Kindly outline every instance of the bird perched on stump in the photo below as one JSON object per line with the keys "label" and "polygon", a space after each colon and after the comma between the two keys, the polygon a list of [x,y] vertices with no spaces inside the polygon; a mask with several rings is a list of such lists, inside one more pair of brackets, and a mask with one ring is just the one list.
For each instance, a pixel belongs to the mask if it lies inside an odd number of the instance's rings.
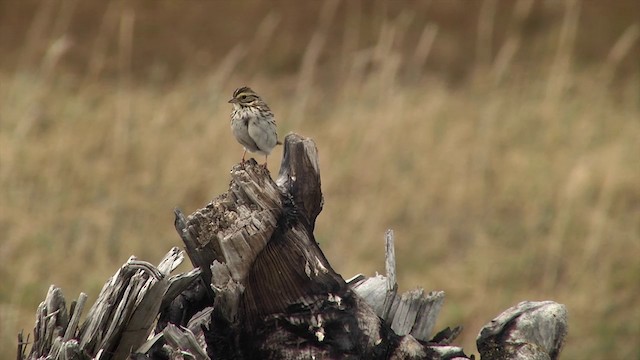
{"label": "bird perched on stump", "polygon": [[261,154],[265,156],[265,168],[267,164],[267,157],[276,145],[283,144],[278,139],[276,128],[276,124],[274,115],[267,104],[258,95],[258,94],[248,87],[240,87],[233,92],[233,96],[228,102],[233,105],[233,109],[230,123],[233,134],[238,142],[244,147],[244,151],[242,161],[244,163],[247,150],[248,151]]}

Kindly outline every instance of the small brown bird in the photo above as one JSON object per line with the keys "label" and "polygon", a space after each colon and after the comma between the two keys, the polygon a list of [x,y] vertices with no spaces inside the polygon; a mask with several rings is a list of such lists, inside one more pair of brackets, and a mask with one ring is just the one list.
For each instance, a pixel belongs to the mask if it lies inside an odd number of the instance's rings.
{"label": "small brown bird", "polygon": [[233,110],[231,114],[231,127],[233,134],[239,143],[244,146],[244,151],[242,161],[244,163],[247,150],[248,151],[261,154],[265,156],[265,161],[264,165],[266,168],[268,156],[275,146],[282,143],[278,139],[276,128],[276,124],[274,115],[268,106],[253,90],[248,87],[240,87],[234,91],[232,98],[228,102],[233,105]]}

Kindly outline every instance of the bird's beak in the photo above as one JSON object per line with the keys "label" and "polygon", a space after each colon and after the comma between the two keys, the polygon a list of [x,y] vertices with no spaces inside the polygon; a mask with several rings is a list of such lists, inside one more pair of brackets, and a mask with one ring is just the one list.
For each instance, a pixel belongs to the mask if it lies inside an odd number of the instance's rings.
{"label": "bird's beak", "polygon": [[237,98],[233,98],[229,100],[228,103],[238,103],[238,102]]}

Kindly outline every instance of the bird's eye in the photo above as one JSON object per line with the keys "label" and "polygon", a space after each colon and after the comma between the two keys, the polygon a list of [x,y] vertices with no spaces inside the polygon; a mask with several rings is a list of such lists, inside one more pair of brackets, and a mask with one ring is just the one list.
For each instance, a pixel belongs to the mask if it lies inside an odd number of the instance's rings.
{"label": "bird's eye", "polygon": [[242,95],[238,98],[240,98],[240,100],[245,100],[249,97],[246,95]]}

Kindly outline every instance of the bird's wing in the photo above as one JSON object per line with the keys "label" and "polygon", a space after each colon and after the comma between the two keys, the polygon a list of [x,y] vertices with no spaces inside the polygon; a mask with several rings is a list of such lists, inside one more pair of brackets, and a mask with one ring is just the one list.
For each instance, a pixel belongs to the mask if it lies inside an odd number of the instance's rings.
{"label": "bird's wing", "polygon": [[237,122],[232,124],[232,130],[238,142],[244,146],[247,151],[255,152],[259,150],[259,148],[251,136],[248,131],[247,124],[242,124],[242,122]]}
{"label": "bird's wing", "polygon": [[248,126],[248,131],[250,136],[258,147],[260,151],[268,155],[275,146],[277,141],[277,137],[275,123],[273,122],[263,120],[258,122],[256,119],[250,119]]}

